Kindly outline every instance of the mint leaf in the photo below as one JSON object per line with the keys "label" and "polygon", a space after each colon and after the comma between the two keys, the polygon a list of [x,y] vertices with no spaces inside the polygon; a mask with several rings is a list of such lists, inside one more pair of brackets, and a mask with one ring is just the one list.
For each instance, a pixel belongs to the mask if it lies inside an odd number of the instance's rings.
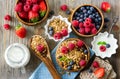
{"label": "mint leaf", "polygon": [[105,45],[108,44],[104,41],[103,40],[102,45]]}
{"label": "mint leaf", "polygon": [[101,45],[103,43],[101,41],[97,43],[97,45]]}

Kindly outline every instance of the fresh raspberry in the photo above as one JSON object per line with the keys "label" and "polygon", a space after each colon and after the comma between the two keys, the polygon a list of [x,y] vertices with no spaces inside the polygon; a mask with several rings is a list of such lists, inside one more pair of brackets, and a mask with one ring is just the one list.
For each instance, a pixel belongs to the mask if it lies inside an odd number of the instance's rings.
{"label": "fresh raspberry", "polygon": [[72,23],[72,24],[75,28],[79,26],[79,22],[77,20],[73,20]]}
{"label": "fresh raspberry", "polygon": [[8,24],[4,24],[4,28],[7,30],[11,29],[10,28],[10,25]]}
{"label": "fresh raspberry", "polygon": [[79,33],[84,35],[85,33],[85,28],[80,28],[79,31]]}
{"label": "fresh raspberry", "polygon": [[83,41],[79,40],[77,41],[77,45],[80,49],[84,44]]}
{"label": "fresh raspberry", "polygon": [[36,12],[40,11],[38,10],[40,9],[38,4],[35,4],[34,6],[33,4],[32,11]]}
{"label": "fresh raspberry", "polygon": [[89,28],[85,28],[85,33],[88,34],[90,33],[91,29]]}
{"label": "fresh raspberry", "polygon": [[22,6],[24,5],[20,2],[14,7],[16,8],[14,8],[16,12],[21,12],[23,8]]}
{"label": "fresh raspberry", "polygon": [[85,21],[87,21],[91,23],[92,21],[92,19],[90,18],[86,18]]}
{"label": "fresh raspberry", "polygon": [[68,8],[68,6],[64,4],[65,5],[61,5],[60,8],[62,11],[66,11]]}
{"label": "fresh raspberry", "polygon": [[67,36],[68,34],[68,30],[67,29],[63,29],[61,32],[62,36]]}
{"label": "fresh raspberry", "polygon": [[98,68],[99,67],[99,63],[96,61],[94,61],[92,65],[94,68]]}
{"label": "fresh raspberry", "polygon": [[39,1],[37,0],[32,0],[32,3],[37,3]]}
{"label": "fresh raspberry", "polygon": [[86,61],[84,60],[80,60],[79,65],[81,66],[85,66],[86,65]]}
{"label": "fresh raspberry", "polygon": [[91,22],[87,21],[84,22],[84,27],[89,28],[91,27]]}
{"label": "fresh raspberry", "polygon": [[106,47],[104,46],[100,46],[100,50],[101,52],[105,52],[106,51]]}
{"label": "fresh raspberry", "polygon": [[82,22],[79,23],[79,28],[84,28],[84,27]]}
{"label": "fresh raspberry", "polygon": [[27,12],[22,11],[22,12],[19,13],[19,16],[23,19],[27,19],[28,17],[28,16]]}
{"label": "fresh raspberry", "polygon": [[96,34],[97,33],[97,29],[95,28],[93,28],[91,32],[92,34]]}
{"label": "fresh raspberry", "polygon": [[68,52],[68,48],[65,46],[64,45],[61,49],[61,51],[63,54],[67,54]]}
{"label": "fresh raspberry", "polygon": [[39,52],[43,52],[45,48],[44,47],[43,45],[39,45],[36,47]]}
{"label": "fresh raspberry", "polygon": [[26,4],[25,6],[24,4],[24,11],[26,12],[30,11],[30,5]]}
{"label": "fresh raspberry", "polygon": [[57,39],[61,39],[62,38],[62,34],[60,33],[56,33],[55,35],[54,33],[54,38]]}
{"label": "fresh raspberry", "polygon": [[26,4],[28,5],[32,5],[32,1],[30,0],[26,0]]}
{"label": "fresh raspberry", "polygon": [[75,44],[73,43],[69,43],[68,46],[69,50],[73,50],[75,48]]}
{"label": "fresh raspberry", "polygon": [[9,15],[5,15],[4,19],[8,21],[12,20],[11,19],[11,16]]}
{"label": "fresh raspberry", "polygon": [[91,24],[91,29],[95,28],[95,24]]}

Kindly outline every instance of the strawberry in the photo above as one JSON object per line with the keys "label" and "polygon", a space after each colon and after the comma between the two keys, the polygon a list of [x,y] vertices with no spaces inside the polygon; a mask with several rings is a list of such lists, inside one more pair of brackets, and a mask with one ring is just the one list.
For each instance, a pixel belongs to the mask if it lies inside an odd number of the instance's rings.
{"label": "strawberry", "polygon": [[105,73],[105,69],[101,67],[102,68],[98,68],[98,69],[94,71],[94,75],[98,78],[102,78],[103,77]]}
{"label": "strawberry", "polygon": [[20,25],[16,26],[16,31],[15,31],[17,36],[21,38],[24,38],[26,35],[26,31],[27,33],[26,29],[19,24]]}
{"label": "strawberry", "polygon": [[111,8],[111,7],[110,3],[106,2],[102,2],[101,7],[101,9],[105,12],[110,12]]}
{"label": "strawberry", "polygon": [[29,20],[34,23],[34,22],[38,22],[39,18],[39,14],[38,13],[33,11],[29,11],[28,16]]}
{"label": "strawberry", "polygon": [[39,3],[40,9],[40,17],[44,17],[46,13],[47,9],[47,8],[46,4],[44,0],[43,0]]}

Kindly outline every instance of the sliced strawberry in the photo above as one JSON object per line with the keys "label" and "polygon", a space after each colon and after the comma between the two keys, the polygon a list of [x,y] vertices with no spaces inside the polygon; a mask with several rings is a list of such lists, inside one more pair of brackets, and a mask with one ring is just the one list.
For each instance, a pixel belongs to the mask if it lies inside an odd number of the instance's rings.
{"label": "sliced strawberry", "polygon": [[30,21],[34,23],[34,22],[38,22],[39,18],[39,14],[38,13],[33,11],[29,11],[28,17]]}
{"label": "sliced strawberry", "polygon": [[98,68],[98,69],[94,71],[95,76],[98,78],[102,78],[105,74],[105,69],[101,67],[102,68]]}

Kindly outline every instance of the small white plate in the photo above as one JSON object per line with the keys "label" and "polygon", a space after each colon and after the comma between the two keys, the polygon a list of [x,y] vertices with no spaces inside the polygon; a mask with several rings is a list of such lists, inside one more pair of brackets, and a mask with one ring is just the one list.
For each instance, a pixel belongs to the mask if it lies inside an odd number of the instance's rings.
{"label": "small white plate", "polygon": [[[91,41],[92,46],[92,50],[95,52],[96,56],[100,56],[101,58],[110,57],[111,57],[111,55],[116,53],[116,49],[118,48],[117,39],[113,37],[115,36],[112,34],[111,33],[109,37],[106,36],[108,36],[108,32],[103,32],[105,33],[100,33],[96,36],[94,36],[94,38],[92,42]],[[103,46],[104,44],[104,47],[107,43],[108,45],[109,43],[110,47],[105,49],[107,50],[103,52],[100,51],[100,46],[102,45],[97,43],[101,43],[99,42],[104,42]]]}

